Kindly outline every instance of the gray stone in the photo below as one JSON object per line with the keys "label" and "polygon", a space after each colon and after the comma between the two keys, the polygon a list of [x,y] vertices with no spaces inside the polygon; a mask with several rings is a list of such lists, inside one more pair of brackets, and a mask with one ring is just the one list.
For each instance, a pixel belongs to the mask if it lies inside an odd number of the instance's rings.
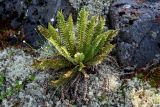
{"label": "gray stone", "polygon": [[109,7],[112,1],[113,0],[69,0],[69,1],[74,8],[79,10],[79,9],[83,8],[82,7],[87,9],[90,13],[90,15],[95,15],[93,16],[98,15],[103,15],[104,16],[108,14]]}
{"label": "gray stone", "polygon": [[56,21],[52,20],[56,18],[56,14],[58,9],[62,9],[62,10],[66,18],[72,10],[73,12],[73,10],[68,1],[66,0],[4,0],[4,1],[2,0],[0,4],[0,19],[1,21],[5,20],[10,23],[10,24],[12,28],[20,30],[25,37],[25,40],[30,44],[33,46],[39,46],[42,42],[43,44],[44,39],[38,35],[37,36],[36,28],[39,24],[46,25],[47,25],[48,22],[52,22],[53,25],[55,22]]}
{"label": "gray stone", "polygon": [[160,53],[160,1],[156,0],[153,1],[149,0],[145,1],[141,0],[141,2],[137,0],[115,0],[112,5],[110,9],[110,13],[109,14],[111,22],[111,27],[116,29],[120,29],[120,31],[119,35],[116,40],[117,44],[117,56],[119,60],[119,61],[123,66],[130,65],[137,65],[137,67],[142,67],[153,60],[154,59],[156,55]]}

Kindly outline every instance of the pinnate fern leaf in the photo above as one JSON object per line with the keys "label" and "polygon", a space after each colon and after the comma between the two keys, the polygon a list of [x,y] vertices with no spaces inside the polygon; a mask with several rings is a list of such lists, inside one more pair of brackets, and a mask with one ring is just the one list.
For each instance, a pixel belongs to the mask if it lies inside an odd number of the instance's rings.
{"label": "pinnate fern leaf", "polygon": [[68,61],[73,63],[74,65],[75,63],[75,62],[73,58],[72,58],[70,54],[66,48],[66,47],[63,46],[59,48],[59,53],[67,59]]}
{"label": "pinnate fern leaf", "polygon": [[100,34],[104,31],[105,19],[103,17],[99,17],[98,23],[97,24],[95,28],[95,30],[94,37],[95,37]]}
{"label": "pinnate fern leaf", "polygon": [[89,61],[87,60],[92,59],[95,55],[95,49],[96,51],[99,45],[100,45],[101,41],[103,41],[105,34],[106,33],[101,33],[103,34],[98,35],[92,42],[90,46],[91,47],[88,47],[87,51],[84,53],[86,53],[86,57],[85,61]]}
{"label": "pinnate fern leaf", "polygon": [[62,12],[63,11],[58,11],[57,16],[58,25],[59,31],[61,35],[60,34],[61,38],[61,42],[66,46],[68,45],[68,36],[66,31],[67,31],[66,27],[67,29],[66,24],[66,22],[64,18],[64,16]]}
{"label": "pinnate fern leaf", "polygon": [[114,47],[114,45],[110,44],[110,41],[112,41],[113,37],[117,35],[118,30],[108,30],[106,33],[104,30],[105,21],[104,18],[100,17],[91,17],[91,21],[88,21],[88,12],[83,9],[80,12],[78,17],[78,21],[76,25],[76,31],[74,30],[74,26],[72,16],[71,14],[66,22],[62,13],[63,12],[58,12],[57,17],[59,30],[57,32],[56,29],[49,23],[48,25],[48,29],[42,26],[39,26],[38,29],[43,36],[54,46],[57,51],[61,56],[60,58],[50,59],[44,59],[40,60],[33,64],[36,67],[40,69],[49,69],[47,68],[59,69],[67,67],[67,68],[74,67],[74,68],[68,71],[61,75],[59,79],[57,80],[52,81],[53,85],[56,87],[62,86],[66,83],[78,73],[79,73],[83,74],[84,78],[88,78],[89,77],[87,73],[85,68],[88,66],[92,66],[100,64],[106,57],[111,51]]}
{"label": "pinnate fern leaf", "polygon": [[52,83],[54,87],[59,87],[67,83],[76,73],[77,72],[75,72],[77,68],[76,67],[72,69],[67,71],[63,74],[61,75],[59,79],[51,81],[51,83]]}
{"label": "pinnate fern leaf", "polygon": [[106,43],[107,44],[111,41],[112,41],[113,38],[117,35],[118,31],[116,30],[109,30],[101,35],[103,36],[103,37],[101,41],[97,47],[94,52],[94,56],[98,54],[96,53],[100,52],[98,51],[103,48],[103,45],[104,47]]}
{"label": "pinnate fern leaf", "polygon": [[88,17],[88,12],[84,10],[86,9],[82,9],[79,14],[78,18],[77,27],[77,34],[78,38],[77,43],[78,41],[77,46],[77,51],[82,52],[83,50],[84,43],[85,41],[84,42],[85,33],[87,25]]}
{"label": "pinnate fern leaf", "polygon": [[38,30],[46,39],[51,37],[50,33],[47,28],[43,27],[44,26],[39,25],[37,29],[38,29]]}
{"label": "pinnate fern leaf", "polygon": [[68,37],[69,41],[68,39],[68,45],[69,43],[68,49],[71,54],[72,57],[75,53],[75,36],[73,30],[74,30],[73,26],[74,28],[72,16],[71,14],[68,19],[67,26],[67,30],[69,38]]}
{"label": "pinnate fern leaf", "polygon": [[90,66],[94,66],[102,63],[103,61],[104,59],[105,61],[106,56],[110,53],[115,46],[116,45],[108,44],[103,48],[102,48],[100,53],[92,59],[87,62],[86,65]]}
{"label": "pinnate fern leaf", "polygon": [[96,23],[96,17],[92,17],[90,22],[88,22],[86,30],[85,39],[84,37],[85,43],[84,41],[85,46],[84,47],[84,52],[86,48],[90,46],[93,38],[94,30]]}
{"label": "pinnate fern leaf", "polygon": [[107,35],[106,41],[107,43],[113,40],[114,37],[118,34],[119,30],[108,30],[107,33],[108,37]]}
{"label": "pinnate fern leaf", "polygon": [[[53,39],[56,41],[57,41],[58,44],[61,44],[61,40],[59,35],[55,28],[50,24],[52,23],[48,23],[48,31]],[[45,30],[46,30],[46,29],[45,28]]]}
{"label": "pinnate fern leaf", "polygon": [[74,59],[73,59],[68,51],[65,46],[63,46],[57,43],[57,41],[51,36],[50,35],[48,29],[47,29],[43,27],[39,27],[39,30],[49,42],[51,42],[56,49],[59,53],[60,54],[64,57],[69,61],[73,63],[74,64],[75,64],[74,61]]}
{"label": "pinnate fern leaf", "polygon": [[35,68],[42,70],[51,69],[55,69],[56,70],[71,66],[73,64],[69,63],[68,62],[66,59],[62,58],[57,58],[59,59],[42,59],[35,61],[33,65],[31,65]]}

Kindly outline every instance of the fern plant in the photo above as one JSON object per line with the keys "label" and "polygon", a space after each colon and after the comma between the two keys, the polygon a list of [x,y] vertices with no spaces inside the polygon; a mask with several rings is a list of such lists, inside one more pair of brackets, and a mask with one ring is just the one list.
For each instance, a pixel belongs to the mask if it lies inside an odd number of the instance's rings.
{"label": "fern plant", "polygon": [[72,78],[76,75],[80,74],[84,76],[84,78],[89,78],[88,73],[86,70],[87,67],[91,67],[100,64],[106,57],[111,51],[114,47],[115,45],[110,44],[110,42],[117,33],[119,31],[115,30],[108,30],[106,33],[104,30],[105,21],[103,17],[92,16],[90,20],[88,20],[88,17],[89,13],[83,9],[82,9],[79,14],[76,25],[75,27],[73,23],[72,15],[70,15],[67,21],[65,20],[63,15],[61,11],[60,10],[57,14],[58,27],[58,31],[49,23],[47,28],[43,26],[38,26],[38,31],[54,46],[57,51],[57,57],[45,59],[42,59],[37,61],[32,65],[35,67],[43,70],[51,68],[52,69],[58,70],[64,68],[70,69],[68,70],[56,80],[51,81],[55,87],[58,87],[63,85]]}

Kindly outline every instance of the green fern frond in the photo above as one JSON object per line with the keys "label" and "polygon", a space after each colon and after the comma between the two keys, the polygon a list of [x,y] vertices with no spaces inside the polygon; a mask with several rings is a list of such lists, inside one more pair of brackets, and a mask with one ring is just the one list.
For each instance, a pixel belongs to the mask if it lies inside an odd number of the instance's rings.
{"label": "green fern frond", "polygon": [[[87,24],[87,28],[86,28],[86,34],[85,34],[85,37],[84,40],[86,41],[84,42],[85,45],[84,48],[85,49],[90,46],[93,38],[93,34],[94,34],[94,28],[96,24],[96,17],[92,17],[90,22]],[[84,51],[85,51],[85,50]]]}
{"label": "green fern frond", "polygon": [[[56,44],[57,45],[61,45],[58,43],[60,42],[55,40],[57,39],[58,41],[58,33],[54,32],[53,28],[51,33],[50,31],[51,30],[51,27],[49,27],[50,30],[48,30],[48,29],[40,25],[39,27],[38,25],[38,31],[49,41],[54,45]],[[50,41],[53,40],[53,42]],[[49,26],[50,26],[50,25],[49,24]]]}
{"label": "green fern frond", "polygon": [[68,49],[71,54],[72,57],[75,53],[75,36],[73,30],[74,32],[74,28],[72,27],[74,27],[73,22],[72,15],[70,15],[67,22],[67,29],[69,38],[68,43],[69,41],[68,45],[69,43]]}
{"label": "green fern frond", "polygon": [[58,25],[59,31],[61,35],[61,43],[63,43],[66,47],[68,44],[68,36],[66,32],[67,31],[66,27],[67,29],[66,24],[66,22],[64,18],[64,16],[62,12],[63,11],[58,11],[57,16]]}
{"label": "green fern frond", "polygon": [[65,49],[67,48],[63,46],[59,48],[59,53],[63,56],[70,62],[71,62],[75,65],[76,64],[74,60],[71,56],[67,49]]}
{"label": "green fern frond", "polygon": [[104,38],[104,33],[99,35],[93,40],[92,45],[91,51],[92,50],[91,52],[90,59],[94,57],[95,53],[95,51],[101,42]]}
{"label": "green fern frond", "polygon": [[101,35],[102,37],[100,38],[102,38],[100,42],[96,47],[94,50],[93,56],[96,56],[98,53],[100,49],[102,49],[105,44],[106,42],[107,44],[106,39],[108,35],[106,35],[106,32]]}
{"label": "green fern frond", "polygon": [[85,61],[87,61],[93,58],[94,57],[96,48],[97,48],[103,39],[105,34],[106,33],[103,33],[99,35],[92,41],[91,45],[90,45],[85,53],[86,57]]}
{"label": "green fern frond", "polygon": [[95,28],[94,30],[95,32],[94,33],[94,37],[93,35],[94,38],[98,35],[104,32],[105,19],[103,17],[99,17],[98,23]]}
{"label": "green fern frond", "polygon": [[49,69],[47,68],[59,69],[67,67],[68,68],[72,67],[74,68],[68,71],[67,71],[57,80],[52,81],[53,84],[56,88],[65,84],[72,78],[76,75],[80,73],[81,74],[83,74],[84,78],[88,78],[89,77],[86,71],[87,66],[92,66],[100,64],[106,57],[111,51],[114,47],[114,45],[110,44],[110,43],[115,35],[116,36],[118,31],[116,30],[108,30],[106,33],[104,30],[105,21],[104,18],[100,17],[91,17],[91,21],[88,21],[88,12],[83,9],[80,12],[78,17],[78,21],[76,25],[76,31],[74,30],[74,26],[72,16],[71,14],[66,22],[62,13],[63,12],[58,12],[57,16],[58,24],[59,31],[55,31],[57,30],[49,23],[48,25],[48,29],[42,26],[39,26],[38,29],[43,36],[54,46],[58,53],[61,57],[53,59],[44,59],[40,60],[33,64],[36,67],[40,69]]}
{"label": "green fern frond", "polygon": [[83,46],[85,41],[84,40],[86,28],[87,27],[88,13],[89,12],[85,11],[85,9],[82,9],[79,14],[78,18],[77,27],[77,37],[78,35],[77,39],[78,37],[77,50],[78,52],[82,52],[83,50]]}
{"label": "green fern frond", "polygon": [[112,41],[114,37],[118,34],[119,30],[108,30],[107,33],[108,37],[107,35],[106,42],[108,42]]}
{"label": "green fern frond", "polygon": [[50,69],[55,69],[56,70],[71,66],[72,64],[73,63],[69,63],[66,59],[62,58],[57,58],[59,59],[41,59],[34,62],[32,66],[37,69],[43,70]]}
{"label": "green fern frond", "polygon": [[[58,44],[61,44],[61,40],[59,35],[55,28],[49,23],[48,24],[48,31],[51,37],[56,41],[57,41]],[[45,28],[45,30],[46,30],[46,29]]]}
{"label": "green fern frond", "polygon": [[79,64],[79,63],[83,62],[83,61],[85,58],[84,54],[82,53],[77,52],[74,56],[74,58],[75,62]]}
{"label": "green fern frond", "polygon": [[49,42],[51,42],[58,52],[69,61],[73,63],[74,64],[75,64],[74,61],[74,59],[73,59],[68,51],[65,46],[60,46],[55,39],[51,36],[50,35],[49,31],[47,31],[49,30],[45,28],[40,26],[38,30],[40,31]]}
{"label": "green fern frond", "polygon": [[46,39],[51,37],[50,33],[47,28],[44,27],[40,25],[37,27],[38,30]]}
{"label": "green fern frond", "polygon": [[58,80],[55,80],[51,81],[54,87],[59,87],[65,84],[76,74],[77,68],[78,67],[76,67],[72,69],[68,71],[67,71],[63,74],[62,74]]}
{"label": "green fern frond", "polygon": [[115,37],[116,34],[117,36],[118,31],[116,30],[109,30],[106,32],[102,33],[95,38],[92,43],[92,45],[89,49],[91,50],[88,50],[88,57],[87,55],[88,59],[87,57],[86,60],[87,62],[87,58],[88,60],[91,59],[97,55],[101,48],[102,49],[105,45],[106,43],[108,45],[109,42],[112,41],[113,37]]}
{"label": "green fern frond", "polygon": [[91,66],[97,65],[102,63],[103,61],[106,57],[112,50],[115,46],[116,45],[108,44],[103,48],[102,48],[100,53],[92,59],[89,60],[86,64],[86,65]]}
{"label": "green fern frond", "polygon": [[102,49],[104,45],[110,43],[108,42],[112,41],[113,38],[117,35],[118,31],[116,30],[108,30],[107,32],[103,33],[102,37],[103,35],[103,37],[101,41],[97,47],[94,52],[94,56],[98,54],[96,53],[98,53],[100,49]]}

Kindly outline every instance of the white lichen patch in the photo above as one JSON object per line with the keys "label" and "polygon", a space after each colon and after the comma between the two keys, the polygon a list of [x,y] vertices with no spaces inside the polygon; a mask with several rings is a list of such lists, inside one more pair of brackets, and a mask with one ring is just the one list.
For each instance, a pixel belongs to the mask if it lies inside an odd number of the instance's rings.
{"label": "white lichen patch", "polygon": [[130,106],[139,107],[149,107],[160,104],[160,91],[157,89],[151,87],[147,82],[143,82],[137,78],[125,80],[120,80],[120,71],[117,69],[108,65],[104,64],[105,65],[100,65],[99,72],[101,74],[90,74],[90,78],[88,84],[89,88],[88,89],[88,94],[89,104],[85,106],[94,107],[106,106],[109,107],[132,107]]}
{"label": "white lichen patch", "polygon": [[20,50],[21,49],[8,48],[6,49],[1,52],[0,53],[0,69],[1,67],[0,71],[3,72],[1,71],[5,72],[6,80],[6,81],[10,81],[15,82],[18,78],[18,80],[22,80],[23,81],[28,75],[34,71],[31,67],[31,65],[33,61],[33,57],[30,55],[25,54],[24,51]]}
{"label": "white lichen patch", "polygon": [[72,6],[77,9],[80,9],[81,6],[85,7],[90,13],[92,15],[99,15],[97,14],[101,15],[104,15],[108,13],[109,7],[112,0],[84,0],[86,1],[82,0],[69,0]]}
{"label": "white lichen patch", "polygon": [[147,82],[143,82],[139,80],[136,78],[132,79],[134,80],[129,80],[127,81],[128,85],[128,90],[125,92],[130,94],[127,95],[131,98],[131,101],[134,107],[151,107],[155,105],[155,104],[159,104],[160,106],[160,91],[157,89],[151,87]]}
{"label": "white lichen patch", "polygon": [[[35,76],[35,78],[33,81],[29,81],[26,83],[23,82],[31,75],[37,72],[31,66],[34,59],[37,59],[30,54],[25,53],[22,49],[8,48],[4,50],[0,52],[0,65],[1,70],[0,72],[3,72],[5,75],[6,80],[5,85],[6,89],[12,88],[11,87],[11,85],[15,85],[17,81],[21,83],[20,84],[24,83],[22,84],[25,86],[18,91],[11,91],[13,92],[12,95],[7,98],[4,98],[2,101],[2,105],[0,105],[0,106],[7,107],[14,107],[17,102],[20,107],[38,107],[48,105],[47,107],[52,107],[53,105],[52,99],[49,97],[52,95],[46,95],[45,91],[46,91],[43,86],[46,78],[48,78],[48,77],[47,73],[42,72],[38,72]],[[2,90],[5,91],[5,88]]]}
{"label": "white lichen patch", "polygon": [[[78,102],[73,104],[70,99],[65,99],[65,102],[61,102],[60,98],[60,94],[54,94],[58,91],[57,90],[53,90],[49,85],[48,89],[50,90],[47,94],[44,83],[52,76],[55,74],[51,75],[47,74],[47,72],[39,72],[34,70],[31,66],[32,62],[36,58],[28,54],[27,54],[22,50],[20,49],[8,48],[0,52],[0,72],[6,73],[5,74],[7,81],[7,83],[14,83],[18,79],[17,78],[21,80],[20,82],[22,82],[29,75],[34,72],[35,74],[35,79],[25,84],[25,87],[6,99],[3,99],[2,104],[3,107],[11,107],[16,105],[14,104],[17,104],[21,107],[54,107],[52,106],[59,107],[73,106],[94,107],[102,107],[100,106],[109,107],[150,107],[159,106],[160,104],[160,89],[156,89],[151,87],[147,82],[143,82],[140,80],[136,78],[132,79],[122,80],[120,78],[120,74],[123,74],[122,71],[110,65],[108,65],[104,63],[103,64],[98,66],[97,69],[99,73],[95,74],[89,74],[87,95],[88,103],[84,105],[84,102]],[[45,57],[49,55],[44,52],[45,51],[40,50],[37,52],[40,52],[40,57]],[[78,89],[78,93],[83,94],[83,88]],[[83,82],[80,82],[80,87],[84,86]],[[10,88],[8,84],[6,84],[6,88]]]}

